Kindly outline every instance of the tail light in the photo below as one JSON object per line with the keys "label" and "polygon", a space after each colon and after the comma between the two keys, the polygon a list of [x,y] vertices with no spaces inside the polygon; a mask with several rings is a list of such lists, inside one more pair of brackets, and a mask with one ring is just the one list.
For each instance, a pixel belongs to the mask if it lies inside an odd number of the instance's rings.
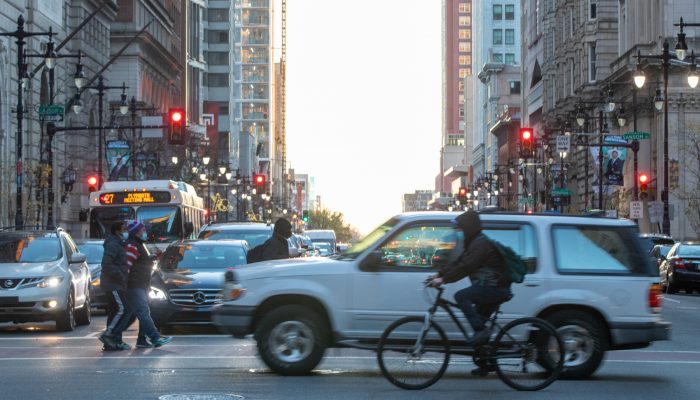
{"label": "tail light", "polygon": [[673,261],[673,265],[675,269],[684,270],[686,269],[685,262],[683,259],[676,259]]}
{"label": "tail light", "polygon": [[662,301],[662,289],[660,283],[654,283],[649,286],[648,295],[648,305],[652,312],[657,313],[661,313]]}

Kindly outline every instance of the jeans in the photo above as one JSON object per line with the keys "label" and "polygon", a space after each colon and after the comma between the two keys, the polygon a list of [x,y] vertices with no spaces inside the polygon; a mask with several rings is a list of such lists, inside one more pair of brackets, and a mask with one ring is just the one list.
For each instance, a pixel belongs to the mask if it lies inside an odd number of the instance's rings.
{"label": "jeans", "polygon": [[474,285],[460,290],[455,293],[455,300],[458,306],[462,311],[470,324],[475,331],[480,331],[485,328],[485,324],[491,315],[495,312],[499,305],[509,300],[512,296],[510,289],[479,285]]}
{"label": "jeans", "polygon": [[127,291],[127,298],[128,310],[131,315],[130,318],[125,319],[123,323],[118,327],[120,333],[125,330],[134,322],[134,317],[138,319],[139,323],[138,343],[144,343],[147,337],[154,341],[160,339],[160,334],[151,318],[147,290],[142,288],[129,288]]}

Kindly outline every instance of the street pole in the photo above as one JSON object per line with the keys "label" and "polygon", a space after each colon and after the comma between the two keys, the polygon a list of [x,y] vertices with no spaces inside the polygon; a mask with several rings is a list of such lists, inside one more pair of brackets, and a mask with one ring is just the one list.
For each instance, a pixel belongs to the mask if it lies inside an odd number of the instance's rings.
{"label": "street pole", "polygon": [[[564,188],[565,182],[565,175],[564,161],[563,152],[560,152],[560,187],[563,191]],[[563,201],[560,201],[560,213],[563,214],[564,212],[564,206]]]}
{"label": "street pole", "polygon": [[669,51],[669,45],[667,41],[664,41],[662,56],[663,63],[664,85],[664,136],[663,155],[664,181],[662,194],[663,208],[663,217],[662,230],[664,235],[670,235],[670,224],[669,201],[669,172],[668,125],[669,121],[668,114],[668,78],[671,57]]}
{"label": "street pole", "polygon": [[136,157],[136,130],[135,126],[136,114],[137,110],[136,109],[136,101],[135,96],[132,96],[130,103],[131,119],[132,126],[134,126],[132,129],[131,158],[132,174],[132,178],[134,181],[137,180]]}
{"label": "street pole", "polygon": [[603,123],[604,119],[602,107],[599,111],[599,119],[598,123],[599,127],[599,142],[598,164],[599,169],[598,180],[599,187],[598,200],[598,206],[599,210],[603,210],[603,144],[604,140]]}
{"label": "street pole", "polygon": [[589,138],[586,134],[585,138],[586,142],[585,154],[584,179],[584,213],[588,211],[589,203],[589,150],[588,146],[589,142]]}
{"label": "street pole", "polygon": [[[633,158],[634,176],[634,199],[636,202],[639,198],[638,173],[638,158],[639,142],[636,138],[632,142],[632,147],[634,159]],[[636,134],[637,130],[637,89],[633,86],[633,130]]]}
{"label": "street pole", "polygon": [[[537,158],[538,153],[536,153],[535,157],[534,158],[535,162],[534,171],[534,175],[533,184],[534,188],[533,203],[533,212],[535,213],[537,212],[538,200],[538,196],[537,177],[538,173],[537,172],[538,156]],[[534,150],[537,152],[537,148]]]}
{"label": "street pole", "polygon": [[98,190],[100,189],[104,180],[103,173],[103,157],[102,153],[103,141],[103,109],[104,87],[103,77],[100,74],[98,82],[98,124],[99,128],[98,133],[98,175],[99,179],[98,186]]}

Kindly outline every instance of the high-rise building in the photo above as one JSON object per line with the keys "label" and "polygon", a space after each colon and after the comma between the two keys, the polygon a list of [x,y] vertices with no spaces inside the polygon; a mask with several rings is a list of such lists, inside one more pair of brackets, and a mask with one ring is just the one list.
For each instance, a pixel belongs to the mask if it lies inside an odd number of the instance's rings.
{"label": "high-rise building", "polygon": [[424,211],[428,209],[428,202],[432,199],[433,195],[433,191],[429,190],[417,190],[413,193],[405,193],[402,197],[402,212],[407,212]]}
{"label": "high-rise building", "polygon": [[443,50],[442,59],[443,63],[442,92],[443,105],[442,110],[442,143],[440,161],[440,169],[435,182],[435,191],[442,193],[451,193],[452,182],[456,179],[455,175],[446,172],[452,168],[465,164],[464,142],[466,103],[465,78],[472,74],[472,0],[443,0],[442,7],[442,34]]}

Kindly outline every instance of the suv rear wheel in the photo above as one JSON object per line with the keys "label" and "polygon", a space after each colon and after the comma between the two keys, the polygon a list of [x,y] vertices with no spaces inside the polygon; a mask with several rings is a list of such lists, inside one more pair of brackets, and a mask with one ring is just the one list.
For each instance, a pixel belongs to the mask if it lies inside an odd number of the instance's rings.
{"label": "suv rear wheel", "polygon": [[579,311],[558,311],[548,316],[546,320],[555,326],[563,341],[565,350],[564,369],[561,377],[567,379],[586,379],[595,372],[602,361],[604,353],[608,346],[607,339],[607,332],[599,321],[594,317],[587,313]]}
{"label": "suv rear wheel", "polygon": [[269,312],[263,317],[259,324],[255,334],[258,350],[262,359],[271,370],[283,375],[304,375],[310,373],[319,363],[324,355],[328,334],[327,329],[319,316],[313,311],[303,306],[292,305],[280,307]]}
{"label": "suv rear wheel", "polygon": [[65,332],[68,331],[72,331],[76,328],[75,311],[75,303],[74,296],[72,288],[69,293],[68,298],[66,304],[66,309],[60,314],[56,320],[56,330]]}

